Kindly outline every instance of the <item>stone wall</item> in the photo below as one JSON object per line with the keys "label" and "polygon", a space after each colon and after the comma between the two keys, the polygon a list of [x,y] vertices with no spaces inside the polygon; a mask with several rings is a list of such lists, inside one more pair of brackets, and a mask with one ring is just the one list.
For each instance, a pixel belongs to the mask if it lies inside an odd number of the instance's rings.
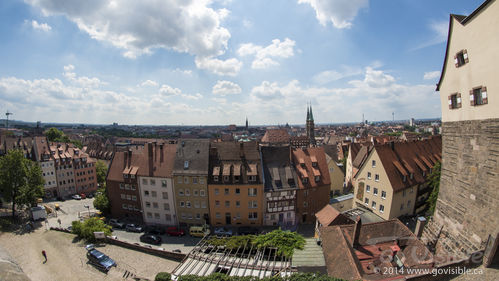
{"label": "stone wall", "polygon": [[429,244],[433,244],[437,256],[452,256],[456,258],[468,257],[474,252],[484,248],[489,235],[495,236],[499,229],[499,119],[450,122],[443,123],[443,134],[442,169],[439,196],[434,216],[425,229],[423,237]]}

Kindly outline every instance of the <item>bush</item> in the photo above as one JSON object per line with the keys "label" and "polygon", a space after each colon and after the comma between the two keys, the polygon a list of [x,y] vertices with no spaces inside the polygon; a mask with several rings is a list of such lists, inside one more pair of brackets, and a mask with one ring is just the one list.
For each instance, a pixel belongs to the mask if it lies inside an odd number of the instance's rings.
{"label": "bush", "polygon": [[101,220],[95,217],[86,220],[82,223],[78,221],[72,221],[72,233],[76,234],[79,237],[85,239],[90,242],[95,242],[94,232],[103,232],[107,236],[111,235],[111,226],[107,225]]}
{"label": "bush", "polygon": [[278,249],[278,253],[283,255],[287,257],[291,257],[295,249],[303,249],[305,243],[305,239],[299,233],[289,231],[285,231],[278,229],[263,235],[256,236],[253,243],[259,248],[272,247]]}
{"label": "bush", "polygon": [[157,274],[154,280],[157,281],[170,281],[171,279],[171,274],[166,272],[161,272]]}

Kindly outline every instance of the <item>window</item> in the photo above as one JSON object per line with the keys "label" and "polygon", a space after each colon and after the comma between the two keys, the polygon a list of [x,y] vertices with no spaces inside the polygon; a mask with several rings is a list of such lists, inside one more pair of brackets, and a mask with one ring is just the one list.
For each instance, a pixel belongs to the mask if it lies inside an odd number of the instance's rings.
{"label": "window", "polygon": [[219,219],[221,218],[221,214],[217,212],[216,214],[216,218]]}
{"label": "window", "polygon": [[189,182],[189,178],[188,177],[184,177],[184,184],[188,184]]}
{"label": "window", "polygon": [[177,179],[177,183],[181,184],[183,181],[181,176],[178,176]]}
{"label": "window", "polygon": [[257,201],[249,201],[248,204],[248,208],[253,209],[258,207]]}
{"label": "window", "polygon": [[205,182],[204,178],[199,178],[199,182],[200,184],[204,184]]}
{"label": "window", "polygon": [[156,183],[155,179],[150,179],[150,185],[155,185]]}
{"label": "window", "polygon": [[190,201],[186,201],[186,206],[187,208],[191,208],[191,202]]}
{"label": "window", "polygon": [[406,190],[403,190],[403,197],[407,196],[406,195]]}
{"label": "window", "polygon": [[380,213],[383,213],[384,211],[384,205],[380,205],[379,209]]}
{"label": "window", "polygon": [[400,207],[400,210],[403,210],[404,208],[404,204],[402,203]]}
{"label": "window", "polygon": [[304,177],[302,180],[303,185],[304,184],[307,184],[308,182],[308,177]]}
{"label": "window", "polygon": [[225,201],[225,207],[230,207],[230,201]]}
{"label": "window", "polygon": [[213,181],[216,182],[218,182],[218,176],[216,175],[213,176]]}
{"label": "window", "polygon": [[370,192],[370,185],[367,185],[366,188],[366,192]]}
{"label": "window", "polygon": [[185,189],[185,196],[190,196],[190,190],[189,189]]}
{"label": "window", "polygon": [[373,193],[376,197],[378,194],[378,189],[376,188],[374,188]]}
{"label": "window", "polygon": [[240,194],[240,189],[238,188],[235,189],[235,194]]}
{"label": "window", "polygon": [[128,210],[127,204],[122,204],[122,208],[126,210],[127,208]]}
{"label": "window", "polygon": [[[120,183],[119,187],[120,189],[124,189],[124,184],[122,183]],[[62,184],[61,182],[60,184]]]}
{"label": "window", "polygon": [[156,191],[152,191],[151,193],[152,197],[157,197],[157,192]]}
{"label": "window", "polygon": [[461,100],[461,94],[459,93],[454,93],[456,94],[449,95],[448,98],[449,109],[454,109],[461,108],[462,105]]}
{"label": "window", "polygon": [[171,221],[171,215],[170,214],[166,214],[165,217],[165,218],[167,221]]}
{"label": "window", "polygon": [[373,168],[376,167],[376,161],[374,160],[372,160],[372,166]]}
{"label": "window", "polygon": [[367,178],[370,179],[371,179],[371,172],[368,172],[367,174]]}
{"label": "window", "polygon": [[148,218],[152,218],[152,213],[151,212],[147,212],[147,216]]}
{"label": "window", "polygon": [[144,194],[145,196],[149,196],[149,191],[145,190],[144,189]]}
{"label": "window", "polygon": [[258,216],[257,212],[251,212],[248,214],[248,218],[251,220],[255,220],[259,217]]}
{"label": "window", "polygon": [[124,199],[122,200],[126,199],[126,194],[121,194],[121,199]]}
{"label": "window", "polygon": [[196,219],[199,220],[200,220],[201,216],[200,218],[200,213],[197,213],[196,215]]}
{"label": "window", "polygon": [[180,201],[180,203],[179,201],[180,207],[184,207],[185,206],[185,202],[184,201]]}
{"label": "window", "polygon": [[316,176],[314,177],[315,181],[315,182],[319,182],[320,180],[320,176]]}
{"label": "window", "polygon": [[308,202],[306,201],[303,202],[303,207],[306,207],[304,208],[308,207]]}
{"label": "window", "polygon": [[367,205],[369,204],[369,199],[367,198],[366,197],[364,202],[366,206]]}
{"label": "window", "polygon": [[240,206],[240,201],[236,201],[236,207],[239,208]]}
{"label": "window", "polygon": [[379,174],[375,174],[375,181],[379,181]]}
{"label": "window", "polygon": [[162,192],[162,198],[164,199],[168,199],[168,192]]}
{"label": "window", "polygon": [[487,91],[486,87],[478,87],[471,90],[470,91],[470,105],[473,106],[481,105],[486,104],[488,103],[487,92]]}
{"label": "window", "polygon": [[142,179],[142,184],[147,185],[147,181],[148,183],[147,179],[143,178],[145,179]]}
{"label": "window", "polygon": [[178,194],[179,192],[179,196],[184,196],[184,192],[183,189],[179,189]]}
{"label": "window", "polygon": [[127,195],[126,198],[127,200],[131,200],[131,195]]}
{"label": "window", "polygon": [[155,213],[155,215],[154,213],[155,219],[160,219],[160,214],[159,213]]}
{"label": "window", "polygon": [[181,216],[182,219],[186,219],[186,217],[187,217],[185,213],[182,213]]}
{"label": "window", "polygon": [[168,211],[169,209],[170,211],[170,207],[168,203],[164,203],[164,210]]}
{"label": "window", "polygon": [[134,195],[132,195],[132,199],[133,201],[137,201],[137,197]]}
{"label": "window", "polygon": [[248,191],[248,196],[257,196],[257,189],[255,188],[249,188]]}
{"label": "window", "polygon": [[381,194],[381,198],[386,199],[386,191],[382,191]]}
{"label": "window", "polygon": [[193,176],[192,181],[193,184],[197,184],[198,182],[198,178],[194,177]]}
{"label": "window", "polygon": [[215,201],[215,206],[218,207],[220,206],[220,201],[218,200]]}
{"label": "window", "polygon": [[223,176],[223,178],[224,182],[228,182],[229,180],[229,176]]}
{"label": "window", "polygon": [[200,196],[203,196],[204,198],[205,194],[205,190],[200,190]]}
{"label": "window", "polygon": [[150,208],[151,207],[151,203],[149,202],[145,202],[146,207]]}
{"label": "window", "polygon": [[206,201],[201,201],[201,208],[206,208],[207,206],[206,205]]}
{"label": "window", "polygon": [[468,53],[467,55],[467,50],[463,50],[459,52],[454,56],[455,67],[460,67],[465,64],[469,62]]}
{"label": "window", "polygon": [[193,194],[194,196],[198,196],[199,192],[196,188],[194,191],[193,189]]}
{"label": "window", "polygon": [[372,208],[375,209],[376,209],[376,202],[374,201],[372,201]]}
{"label": "window", "polygon": [[159,207],[157,202],[153,202],[153,208],[158,208]]}
{"label": "window", "polygon": [[256,180],[256,176],[252,175],[248,176],[248,181],[251,182],[255,182]]}
{"label": "window", "polygon": [[215,195],[219,195],[219,189],[217,188],[215,188],[214,193]]}
{"label": "window", "polygon": [[411,200],[408,200],[407,205],[408,208],[410,208],[411,204]]}
{"label": "window", "polygon": [[195,201],[194,204],[194,208],[199,208],[200,206],[199,202],[197,201]]}
{"label": "window", "polygon": [[229,195],[229,190],[230,189],[226,188],[224,190],[224,195]]}
{"label": "window", "polygon": [[125,184],[125,190],[130,190],[130,185],[129,184]]}
{"label": "window", "polygon": [[167,185],[167,181],[165,180],[163,180],[161,181],[162,187],[165,187],[166,189]]}

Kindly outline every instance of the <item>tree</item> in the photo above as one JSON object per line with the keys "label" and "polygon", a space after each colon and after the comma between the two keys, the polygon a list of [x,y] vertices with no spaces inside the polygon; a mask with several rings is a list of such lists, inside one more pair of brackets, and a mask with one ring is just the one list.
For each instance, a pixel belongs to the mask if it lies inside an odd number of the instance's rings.
{"label": "tree", "polygon": [[97,178],[97,182],[102,185],[105,183],[108,168],[107,166],[103,161],[99,160],[96,163],[96,170]]}
{"label": "tree", "polygon": [[166,272],[159,272],[156,276],[154,280],[155,281],[170,281],[171,279],[171,274]]}
{"label": "tree", "polygon": [[31,160],[24,158],[23,152],[20,150],[11,150],[4,157],[0,158],[0,191],[3,198],[8,201],[12,201],[12,216],[14,219],[15,213],[16,205],[25,206],[36,205],[37,198],[42,197],[44,192],[43,187],[44,181],[40,167]]}
{"label": "tree", "polygon": [[430,195],[427,200],[428,208],[427,215],[431,217],[434,213],[438,197],[440,183],[441,171],[441,163],[437,162],[433,168],[433,169],[432,173],[428,176],[429,182],[428,186],[429,185],[432,189],[432,191]]}
{"label": "tree", "polygon": [[45,134],[47,137],[49,141],[57,141],[58,139],[62,139],[64,135],[64,133],[56,128],[54,127],[52,127],[46,131]]}
{"label": "tree", "polygon": [[85,220],[82,224],[80,221],[72,221],[72,233],[76,234],[79,237],[85,239],[90,242],[95,242],[94,232],[103,232],[107,236],[111,235],[112,230],[111,226],[107,225],[103,221],[96,217]]}
{"label": "tree", "polygon": [[110,205],[109,200],[107,196],[106,188],[105,184],[98,191],[98,193],[95,197],[94,201],[93,202],[94,207],[100,211],[104,214],[108,214],[110,210]]}

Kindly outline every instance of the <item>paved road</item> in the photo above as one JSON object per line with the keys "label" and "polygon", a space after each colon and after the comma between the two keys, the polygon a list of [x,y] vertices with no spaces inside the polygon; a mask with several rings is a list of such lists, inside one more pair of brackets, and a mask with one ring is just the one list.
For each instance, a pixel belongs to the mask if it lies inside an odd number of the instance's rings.
{"label": "paved road", "polygon": [[[55,213],[50,215],[48,219],[48,227],[58,227],[59,225],[58,220],[62,221],[61,222],[60,226],[65,228],[71,225],[72,221],[81,219],[79,216],[88,216],[88,212],[93,213],[97,211],[93,206],[93,198],[87,199],[89,198],[81,200],[74,200],[74,199],[63,201],[56,201],[45,203],[44,204],[54,209],[55,203],[60,204],[60,210]],[[188,253],[201,239],[186,235],[182,237],[171,237],[166,235],[162,235],[162,244],[157,246],[152,244],[153,247],[159,247],[170,251],[178,249],[183,253]],[[113,235],[118,237],[118,239],[133,243],[138,243],[144,245],[150,245],[139,241],[139,237],[144,233],[137,233],[127,232],[123,230],[113,229]],[[88,208],[84,206],[90,206]]]}

